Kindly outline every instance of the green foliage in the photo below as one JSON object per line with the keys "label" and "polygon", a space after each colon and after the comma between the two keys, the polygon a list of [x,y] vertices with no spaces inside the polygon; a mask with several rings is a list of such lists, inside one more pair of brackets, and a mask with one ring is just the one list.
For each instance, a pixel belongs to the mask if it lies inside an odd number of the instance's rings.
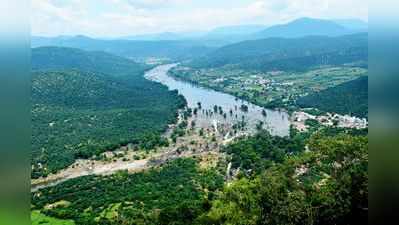
{"label": "green foliage", "polygon": [[284,161],[286,154],[298,152],[304,148],[303,143],[298,140],[292,139],[285,137],[272,136],[266,131],[262,131],[252,137],[246,138],[230,145],[223,150],[232,157],[232,167],[244,169],[245,171],[249,171],[249,174],[258,174],[276,163],[280,163]]}
{"label": "green foliage", "polygon": [[38,209],[43,209],[46,205],[63,200],[70,202],[69,206],[49,208],[44,209],[43,212],[52,217],[73,219],[79,224],[98,224],[100,220],[102,224],[191,224],[193,220],[206,210],[206,206],[209,199],[207,193],[214,192],[223,186],[223,178],[214,170],[199,170],[194,159],[178,159],[167,164],[160,169],[153,169],[144,173],[130,174],[122,172],[109,176],[86,176],[67,181],[59,185],[41,190],[32,194],[32,204]]}
{"label": "green foliage", "polygon": [[144,71],[150,68],[150,67],[144,64],[140,64],[128,59],[103,52],[89,52],[78,49],[57,47],[41,47],[32,49],[31,62],[31,66],[32,70],[70,70],[72,69],[89,72],[103,73],[108,75],[117,77],[142,75]]}
{"label": "green foliage", "polygon": [[[128,143],[138,144],[145,149],[151,149],[159,145],[167,145],[166,141],[159,136],[166,129],[168,124],[176,122],[178,108],[184,107],[186,103],[184,98],[175,91],[170,91],[165,87],[157,83],[146,80],[143,76],[143,70],[139,73],[134,73],[137,64],[124,59],[118,64],[119,57],[112,58],[108,55],[91,57],[93,53],[88,53],[78,50],[73,50],[53,48],[33,49],[33,56],[44,58],[46,53],[51,59],[47,68],[44,61],[33,58],[32,61],[38,60],[34,65],[40,65],[40,70],[35,70],[32,75],[32,162],[34,166],[31,177],[35,178],[55,172],[73,163],[76,158],[88,158],[108,150],[113,150]],[[75,68],[74,70],[52,71],[56,65]],[[110,75],[94,71],[103,67],[109,67],[107,72],[115,71]],[[78,58],[65,62],[65,58],[74,57],[69,51],[78,51]],[[125,67],[131,68],[132,75],[118,73],[119,69],[125,71]],[[103,65],[95,69],[96,63]],[[90,62],[99,58],[100,62]],[[103,59],[113,58],[108,61]],[[83,54],[87,54],[86,59]],[[66,51],[65,55],[61,54]]]}
{"label": "green foliage", "polygon": [[268,108],[284,108],[288,110],[297,110],[296,100],[306,95],[339,85],[349,81],[354,80],[367,73],[367,69],[361,68],[353,64],[350,65],[346,64],[343,66],[325,66],[304,71],[279,71],[263,72],[257,71],[252,68],[238,69],[229,66],[207,69],[208,68],[195,69],[182,66],[175,67],[170,71],[170,75],[197,85],[204,86],[219,91],[228,93],[258,105]]}
{"label": "green foliage", "polygon": [[308,119],[305,121],[305,125],[311,128],[318,128],[320,125],[319,121],[314,119]]}
{"label": "green foliage", "polygon": [[202,224],[284,224],[341,225],[360,223],[367,223],[368,215],[368,142],[366,136],[358,136],[340,135],[332,137],[326,137],[319,134],[313,136],[309,142],[310,152],[288,158],[282,164],[278,164],[270,168],[252,180],[240,179],[224,189],[223,193],[213,202],[211,210],[200,217]]}
{"label": "green foliage", "polygon": [[325,65],[341,65],[345,63],[349,63],[361,61],[366,62],[368,57],[367,51],[368,47],[368,37],[367,33],[357,34],[331,38],[331,37],[314,36],[294,39],[274,38],[241,42],[223,47],[205,56],[194,60],[187,65],[196,68],[212,68],[230,65],[236,68],[266,71],[280,70],[287,71],[303,71],[313,67]]}
{"label": "green foliage", "polygon": [[362,76],[357,79],[342,84],[335,87],[329,88],[325,90],[320,91],[301,98],[297,100],[297,104],[301,107],[308,107],[317,108],[324,111],[330,112],[334,112],[342,114],[347,114],[356,116],[364,118],[364,117],[368,117],[368,76]]}
{"label": "green foliage", "polygon": [[36,210],[35,210],[31,212],[31,224],[34,225],[74,225],[75,223],[71,220],[62,220],[50,217],[43,214]]}
{"label": "green foliage", "polygon": [[245,178],[243,178],[231,184],[230,186],[226,186],[222,193],[223,194],[216,199],[218,200],[213,201],[211,210],[207,214],[201,215],[198,219],[198,224],[224,224],[247,225],[255,225],[258,220],[258,215],[260,214],[259,201],[259,190],[258,179],[250,181]]}

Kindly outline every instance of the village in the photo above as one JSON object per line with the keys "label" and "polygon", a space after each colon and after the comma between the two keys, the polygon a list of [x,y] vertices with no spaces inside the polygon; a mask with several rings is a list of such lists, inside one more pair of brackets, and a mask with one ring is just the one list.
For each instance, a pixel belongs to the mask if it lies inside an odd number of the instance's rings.
{"label": "village", "polygon": [[333,113],[328,113],[321,115],[316,116],[302,111],[297,111],[292,114],[291,118],[291,122],[292,126],[298,130],[303,132],[308,130],[309,126],[306,122],[310,120],[316,121],[323,126],[345,128],[364,129],[368,127],[368,123],[367,119],[346,115],[341,115]]}
{"label": "village", "polygon": [[[249,71],[233,68],[199,69],[198,70],[183,66],[177,66],[171,70],[169,74],[175,78],[234,95],[265,107],[269,107],[290,108],[295,104],[295,100],[315,91],[319,91],[357,78],[366,72],[367,70],[355,67],[334,67],[316,68],[312,70],[304,72],[274,71],[265,72],[255,71]],[[334,77],[333,81],[330,77]]]}

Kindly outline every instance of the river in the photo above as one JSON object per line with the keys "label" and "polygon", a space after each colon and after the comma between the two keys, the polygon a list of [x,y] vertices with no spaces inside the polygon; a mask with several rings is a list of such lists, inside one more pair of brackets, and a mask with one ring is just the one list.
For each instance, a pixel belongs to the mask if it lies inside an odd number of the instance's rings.
{"label": "river", "polygon": [[[239,100],[231,95],[196,86],[189,83],[177,80],[171,77],[166,73],[177,64],[168,64],[159,66],[147,72],[145,77],[153,81],[159,82],[167,86],[171,90],[176,90],[185,97],[190,108],[194,108],[198,107],[198,102],[201,102],[201,108],[193,119],[196,121],[196,126],[200,128],[215,128],[216,133],[220,127],[221,130],[238,122],[244,120],[247,124],[242,134],[250,134],[256,132],[256,124],[263,120],[264,128],[269,130],[273,135],[285,136],[289,134],[289,127],[290,125],[288,113],[281,111],[263,109],[267,112],[265,117],[262,113],[263,108],[250,103],[246,101]],[[177,148],[163,150],[148,158],[140,160],[126,161],[119,159],[109,162],[86,160],[79,160],[69,167],[62,170],[55,174],[50,175],[46,178],[40,178],[32,181],[31,191],[34,192],[42,188],[56,185],[73,178],[89,175],[104,175],[111,174],[120,170],[141,171],[152,166],[149,164],[150,160],[160,161],[177,156],[175,152]],[[228,131],[226,135],[220,132],[223,142],[227,143],[241,134],[232,135]],[[226,114],[226,118],[218,112],[211,115],[206,115],[206,111],[213,112],[215,105],[220,106]],[[177,146],[190,146],[190,140],[183,139]],[[244,112],[239,107],[244,104],[248,106],[248,111]],[[232,114],[229,113],[232,109]]]}
{"label": "river", "polygon": [[[147,72],[145,76],[147,79],[161,83],[165,85],[171,90],[178,90],[179,93],[185,97],[190,108],[197,108],[200,101],[202,108],[197,115],[197,126],[204,127],[212,126],[215,122],[219,124],[228,124],[233,125],[244,119],[248,133],[252,133],[256,132],[256,125],[263,121],[263,128],[268,130],[272,135],[285,136],[289,135],[289,126],[290,128],[289,116],[286,112],[282,111],[266,109],[243,100],[240,100],[233,96],[228,94],[197,86],[190,83],[174,79],[174,78],[168,75],[168,71],[177,64],[168,64],[159,66]],[[212,116],[206,115],[206,111],[213,111],[215,105],[222,107],[223,112],[226,112],[226,118],[222,115],[218,113],[214,113]],[[245,105],[249,107],[247,112],[240,109],[241,105]],[[263,115],[262,110],[266,110],[266,116]]]}

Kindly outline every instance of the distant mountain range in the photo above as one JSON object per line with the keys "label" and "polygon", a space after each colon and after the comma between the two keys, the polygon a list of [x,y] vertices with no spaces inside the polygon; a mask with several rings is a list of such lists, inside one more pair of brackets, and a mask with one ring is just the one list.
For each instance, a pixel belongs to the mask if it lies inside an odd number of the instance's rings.
{"label": "distant mountain range", "polygon": [[354,19],[329,20],[309,18],[301,18],[285,24],[281,24],[268,27],[264,25],[255,24],[219,27],[206,32],[176,33],[167,32],[163,33],[124,37],[121,39],[138,40],[210,40],[227,39],[235,41],[239,41],[264,38],[275,37],[294,38],[312,35],[325,36],[337,36],[356,33],[359,32],[366,32],[368,28],[368,24],[362,20]]}
{"label": "distant mountain range", "polygon": [[116,55],[131,58],[146,58],[150,57],[165,58],[176,60],[182,60],[198,56],[209,52],[215,49],[207,46],[206,46],[199,42],[193,41],[145,41],[123,40],[105,40],[95,39],[85,36],[80,35],[78,36],[65,37],[65,36],[51,38],[45,37],[31,37],[31,47],[35,48],[36,47],[51,46],[64,47],[77,48],[89,51],[102,51]]}
{"label": "distant mountain range", "polygon": [[334,22],[348,29],[360,31],[367,31],[368,29],[368,23],[358,19],[341,19],[339,20],[334,20]]}
{"label": "distant mountain range", "polygon": [[307,18],[303,18],[292,21],[286,24],[278,25],[273,26],[257,33],[254,35],[258,38],[280,37],[287,38],[297,38],[307,36],[338,36],[356,33],[365,28],[353,21],[344,20],[336,22],[328,20],[317,19]]}
{"label": "distant mountain range", "polygon": [[246,41],[226,46],[218,49],[204,56],[195,59],[186,65],[197,68],[211,68],[222,67],[228,65],[238,67],[244,69],[251,69],[267,71],[274,70],[305,70],[309,67],[321,65],[337,65],[354,62],[363,62],[368,60],[368,33],[357,33],[359,34],[346,35],[337,37],[317,36],[310,36],[298,38],[269,38],[257,40]]}
{"label": "distant mountain range", "polygon": [[207,33],[207,34],[201,38],[207,39],[230,38],[236,36],[248,36],[254,34],[263,30],[267,28],[267,26],[263,25],[240,25],[238,26],[229,26],[216,28]]}
{"label": "distant mountain range", "polygon": [[206,34],[206,32],[192,32],[182,33],[166,32],[162,32],[164,33],[160,33],[146,34],[140,35],[126,36],[118,38],[118,39],[135,40],[145,40],[152,41],[171,40],[186,40],[195,39],[200,37]]}
{"label": "distant mountain range", "polygon": [[309,36],[325,36],[334,37],[362,32],[367,32],[367,23],[360,20],[327,20],[308,18],[301,18],[288,23],[267,27],[263,25],[246,25],[219,27],[207,32],[175,33],[167,32],[163,33],[133,36],[128,36],[110,40],[96,39],[81,35],[75,36],[43,37],[32,36],[31,43],[32,47],[52,46],[78,48],[90,51],[103,51],[120,56],[131,58],[146,58],[150,57],[167,58],[174,60],[183,60],[195,58],[208,54],[221,47],[249,40],[256,40],[274,37],[277,38],[299,38]]}

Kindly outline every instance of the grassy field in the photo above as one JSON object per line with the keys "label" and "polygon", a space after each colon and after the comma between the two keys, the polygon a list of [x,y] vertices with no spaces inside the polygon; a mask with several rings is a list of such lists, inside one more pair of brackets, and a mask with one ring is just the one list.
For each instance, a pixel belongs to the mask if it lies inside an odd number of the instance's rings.
{"label": "grassy field", "polygon": [[75,225],[74,221],[72,220],[62,220],[50,217],[47,216],[41,213],[37,210],[35,210],[31,212],[31,219],[32,225]]}
{"label": "grassy field", "polygon": [[213,69],[194,69],[182,67],[177,67],[171,71],[171,75],[177,78],[196,84],[231,94],[259,105],[272,108],[288,108],[294,106],[296,99],[311,93],[329,88],[355,79],[363,75],[367,74],[367,69],[348,66],[316,68],[305,72],[293,72],[277,71],[262,73],[264,72],[240,70],[226,66],[221,68]]}

